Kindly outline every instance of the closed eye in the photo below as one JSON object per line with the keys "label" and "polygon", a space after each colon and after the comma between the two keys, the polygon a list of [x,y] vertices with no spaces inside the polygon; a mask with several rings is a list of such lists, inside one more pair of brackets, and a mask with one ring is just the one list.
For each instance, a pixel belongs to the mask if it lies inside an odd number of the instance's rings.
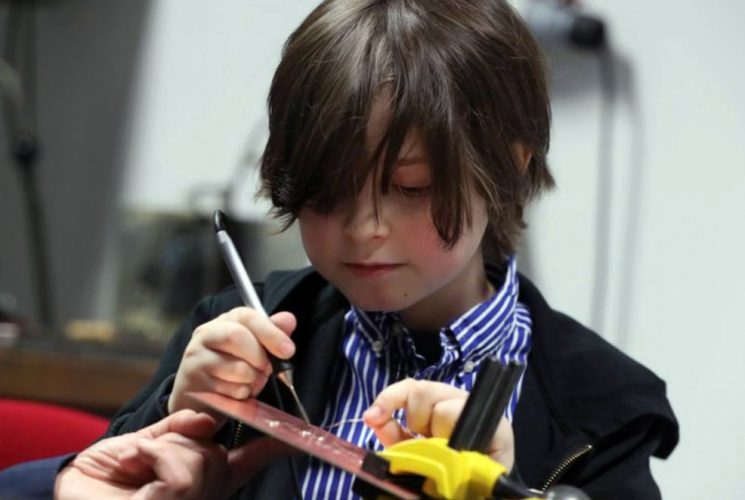
{"label": "closed eye", "polygon": [[429,195],[431,191],[431,187],[429,185],[425,186],[406,186],[395,184],[391,186],[391,189],[406,197],[415,198],[424,197]]}

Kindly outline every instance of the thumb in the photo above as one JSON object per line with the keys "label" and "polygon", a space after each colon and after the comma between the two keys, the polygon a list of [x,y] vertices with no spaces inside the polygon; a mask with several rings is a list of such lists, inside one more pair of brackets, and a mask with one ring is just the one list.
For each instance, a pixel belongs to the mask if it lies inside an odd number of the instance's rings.
{"label": "thumb", "polygon": [[197,439],[208,439],[212,438],[218,428],[218,421],[210,415],[205,413],[198,413],[195,415],[185,415],[184,418],[174,419],[170,428],[170,432],[181,434],[187,437]]}
{"label": "thumb", "polygon": [[198,413],[189,409],[184,409],[172,414],[157,422],[149,426],[137,431],[137,435],[154,439],[167,433],[174,432],[194,438],[211,438],[214,434],[218,426],[217,420],[209,415],[204,413]]}
{"label": "thumb", "polygon": [[295,329],[297,325],[296,317],[292,313],[288,312],[278,312],[269,317],[274,324],[288,335],[291,335]]}

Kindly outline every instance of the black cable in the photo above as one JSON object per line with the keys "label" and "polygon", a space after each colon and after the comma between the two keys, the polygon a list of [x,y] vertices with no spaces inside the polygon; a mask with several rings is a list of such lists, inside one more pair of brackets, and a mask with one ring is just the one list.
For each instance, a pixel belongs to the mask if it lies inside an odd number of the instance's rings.
{"label": "black cable", "polygon": [[506,475],[502,475],[495,484],[490,497],[495,500],[506,500],[532,498],[536,497],[536,493],[528,488],[518,481]]}
{"label": "black cable", "polygon": [[615,80],[613,56],[606,43],[598,52],[602,95],[599,135],[597,175],[596,202],[595,237],[593,286],[591,298],[591,310],[590,325],[597,331],[603,331],[605,320],[608,286],[611,222],[612,193],[613,189],[612,154],[613,122],[615,103]]}

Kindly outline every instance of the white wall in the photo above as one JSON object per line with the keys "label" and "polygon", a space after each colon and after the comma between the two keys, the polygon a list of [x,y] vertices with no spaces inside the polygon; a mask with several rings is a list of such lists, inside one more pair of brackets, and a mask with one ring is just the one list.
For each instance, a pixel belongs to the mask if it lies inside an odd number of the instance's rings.
{"label": "white wall", "polygon": [[[745,210],[745,145],[745,66],[744,3],[735,0],[662,2],[588,0],[585,5],[608,20],[622,84],[615,124],[609,288],[603,333],[666,380],[682,429],[681,444],[669,461],[655,465],[655,472],[667,499],[701,498],[692,488],[702,484],[707,498],[744,498],[737,483],[745,466],[745,404],[740,397],[745,387],[745,336],[738,316],[745,298],[739,282],[745,278],[745,235],[741,218]],[[189,190],[200,183],[226,181],[245,150],[248,131],[263,116],[265,95],[283,40],[316,2],[299,0],[227,1],[212,3],[206,10],[204,2],[160,0],[153,11],[130,128],[124,201],[129,206],[174,210],[184,209]],[[586,322],[590,321],[594,232],[596,164],[600,93],[593,56],[558,52],[553,59],[555,119],[551,159],[559,187],[534,209],[528,248],[534,276],[553,305]],[[245,214],[256,216],[262,211],[245,205]]]}
{"label": "white wall", "polygon": [[[123,199],[126,206],[171,211],[186,210],[190,191],[206,183],[219,185],[227,182],[246,153],[261,146],[261,137],[249,137],[266,116],[266,97],[273,72],[279,60],[282,45],[290,32],[309,12],[314,3],[300,0],[223,1],[211,3],[207,9],[202,1],[162,0],[155,3],[145,43],[147,47],[136,86],[138,94],[130,120]],[[254,206],[250,201],[251,185],[243,190],[249,194],[241,208],[245,216],[261,216],[267,205]]]}
{"label": "white wall", "polygon": [[[655,464],[654,471],[667,498],[745,498],[739,484],[745,464],[745,401],[745,337],[739,316],[745,295],[739,283],[745,278],[743,215],[745,211],[745,149],[742,138],[745,133],[745,35],[742,30],[745,4],[734,0],[704,3],[691,0],[676,2],[604,2],[586,1],[587,10],[602,14],[611,24],[612,43],[623,65],[628,66],[640,108],[640,118],[629,112],[628,96],[620,96],[613,170],[614,177],[610,284],[604,333],[668,381],[669,395],[681,423],[681,444],[668,462]],[[589,89],[586,80],[573,83],[584,91],[555,99],[554,141],[551,158],[560,187],[534,210],[531,242],[536,261],[536,276],[551,303],[589,322],[593,253],[597,134],[599,93],[596,79]],[[576,58],[553,70],[558,79],[570,79],[573,65],[586,69],[587,62]],[[625,231],[632,208],[636,213],[635,242],[630,251]],[[640,128],[644,132],[638,158],[630,149]],[[630,254],[634,267],[629,270],[622,265]],[[557,84],[567,92],[571,84]],[[619,307],[625,296],[628,307]],[[630,183],[640,187],[630,192]]]}

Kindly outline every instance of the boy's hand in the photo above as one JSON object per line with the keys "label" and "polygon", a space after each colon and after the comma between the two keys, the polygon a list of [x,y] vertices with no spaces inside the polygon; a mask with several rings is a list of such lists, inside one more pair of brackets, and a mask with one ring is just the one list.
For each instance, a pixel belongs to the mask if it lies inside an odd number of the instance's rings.
{"label": "boy's hand", "polygon": [[[427,437],[436,437],[449,438],[462,411],[468,396],[467,392],[444,383],[411,379],[406,379],[389,386],[383,390],[363,416],[365,423],[373,429],[381,443],[386,447],[413,436],[409,430]],[[487,453],[510,471],[514,463],[514,437],[510,423],[503,416]],[[392,416],[393,411],[401,408],[406,410],[408,429],[403,429]]]}
{"label": "boy's hand", "polygon": [[168,402],[168,413],[188,408],[200,411],[209,411],[184,397],[186,393],[192,391],[212,392],[236,399],[244,399],[257,394],[262,390],[271,371],[271,367],[266,350],[283,359],[291,358],[295,351],[294,343],[288,338],[296,326],[296,318],[289,312],[280,312],[267,319],[253,309],[246,307],[238,307],[198,327],[194,332],[181,361]]}

